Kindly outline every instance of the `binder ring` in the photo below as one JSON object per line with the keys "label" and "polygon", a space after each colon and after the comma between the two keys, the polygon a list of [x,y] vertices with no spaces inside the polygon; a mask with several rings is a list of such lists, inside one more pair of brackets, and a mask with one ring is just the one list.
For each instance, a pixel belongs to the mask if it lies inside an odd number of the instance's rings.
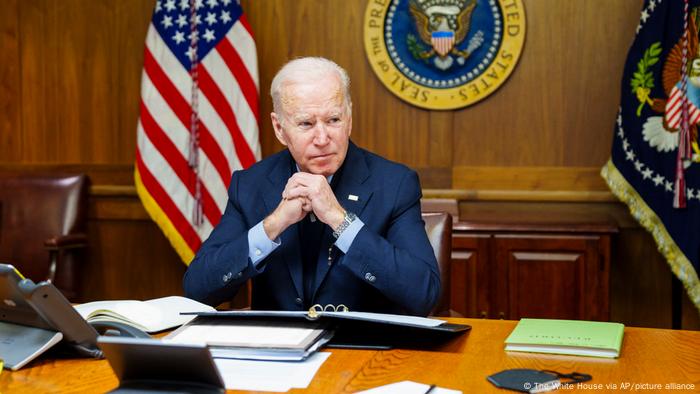
{"label": "binder ring", "polygon": [[308,311],[308,317],[312,319],[314,319],[318,318],[319,314],[319,313],[323,311],[323,307],[319,304],[314,304]]}
{"label": "binder ring", "polygon": [[319,317],[323,312],[349,312],[349,308],[343,304],[340,304],[336,306],[332,304],[328,304],[324,306],[320,304],[315,304],[309,308],[307,315],[309,319],[315,319]]}

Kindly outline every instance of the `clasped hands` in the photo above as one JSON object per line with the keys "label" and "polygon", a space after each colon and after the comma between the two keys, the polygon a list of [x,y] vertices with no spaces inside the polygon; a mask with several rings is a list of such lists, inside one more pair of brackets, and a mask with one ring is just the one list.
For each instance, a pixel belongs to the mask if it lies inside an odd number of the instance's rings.
{"label": "clasped hands", "polygon": [[282,195],[282,200],[276,208],[263,222],[263,227],[269,239],[274,240],[288,227],[298,222],[312,212],[322,222],[335,229],[342,223],[346,212],[338,202],[326,178],[322,175],[318,175],[302,172],[297,172],[289,178]]}

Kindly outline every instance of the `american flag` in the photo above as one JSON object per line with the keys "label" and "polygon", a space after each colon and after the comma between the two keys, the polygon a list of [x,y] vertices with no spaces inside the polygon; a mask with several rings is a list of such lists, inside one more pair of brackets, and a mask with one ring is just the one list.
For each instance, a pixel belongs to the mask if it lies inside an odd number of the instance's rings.
{"label": "american flag", "polygon": [[255,44],[251,29],[236,0],[159,0],[156,4],[146,39],[141,91],[140,114],[137,130],[135,180],[137,191],[148,213],[160,227],[184,262],[188,265],[201,244],[220,220],[227,202],[227,189],[233,171],[248,167],[261,157],[258,135],[258,70]]}

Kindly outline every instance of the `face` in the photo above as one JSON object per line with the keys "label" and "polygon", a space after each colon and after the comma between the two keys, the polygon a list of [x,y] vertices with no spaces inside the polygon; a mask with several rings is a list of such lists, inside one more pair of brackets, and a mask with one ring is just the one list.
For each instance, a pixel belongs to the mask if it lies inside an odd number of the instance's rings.
{"label": "face", "polygon": [[334,174],[341,166],[346,156],[352,125],[351,115],[345,104],[340,80],[336,75],[331,74],[319,80],[307,82],[295,82],[284,85],[282,89],[282,114],[271,113],[271,117],[276,136],[281,143],[287,147],[301,170],[309,173],[327,176]]}

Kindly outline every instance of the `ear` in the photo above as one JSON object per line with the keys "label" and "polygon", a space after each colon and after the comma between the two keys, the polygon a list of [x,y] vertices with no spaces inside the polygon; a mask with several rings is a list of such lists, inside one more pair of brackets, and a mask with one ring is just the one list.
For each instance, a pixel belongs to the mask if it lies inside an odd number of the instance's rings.
{"label": "ear", "polygon": [[286,136],[282,127],[280,118],[278,116],[274,111],[270,115],[273,128],[275,132],[275,135],[278,140],[282,145],[287,146]]}

